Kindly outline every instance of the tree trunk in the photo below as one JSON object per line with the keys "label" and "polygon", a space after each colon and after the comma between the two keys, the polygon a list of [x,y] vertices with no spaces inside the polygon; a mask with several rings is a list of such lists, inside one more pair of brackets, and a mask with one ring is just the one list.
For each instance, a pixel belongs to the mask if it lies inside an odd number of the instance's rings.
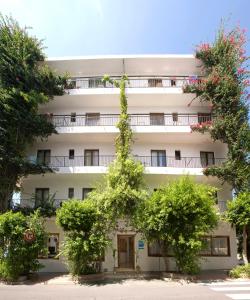
{"label": "tree trunk", "polygon": [[13,192],[15,187],[15,183],[11,184],[8,184],[8,186],[4,186],[4,185],[0,187],[0,213],[3,213],[7,211],[11,207],[11,203]]}
{"label": "tree trunk", "polygon": [[246,225],[244,225],[243,228],[243,243],[242,247],[243,245],[242,249],[243,247],[242,252],[243,260],[244,264],[248,264],[247,251],[247,234]]}

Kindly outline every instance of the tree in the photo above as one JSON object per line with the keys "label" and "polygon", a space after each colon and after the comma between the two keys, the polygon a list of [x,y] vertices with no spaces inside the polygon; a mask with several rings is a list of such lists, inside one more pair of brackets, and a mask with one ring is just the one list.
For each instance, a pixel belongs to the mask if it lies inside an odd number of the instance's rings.
{"label": "tree", "polygon": [[5,18],[0,15],[0,212],[6,211],[10,206],[13,191],[20,185],[20,179],[29,174],[43,173],[52,170],[45,166],[28,160],[26,156],[26,151],[36,138],[46,139],[51,133],[56,133],[54,126],[50,123],[47,117],[39,114],[39,106],[52,100],[54,95],[62,95],[66,81],[65,76],[58,76],[47,66],[43,62],[45,58],[41,42],[34,37],[29,36],[27,30],[20,27],[17,22],[10,18]]}
{"label": "tree", "polygon": [[228,209],[226,213],[226,217],[228,221],[234,225],[236,225],[242,232],[243,241],[242,254],[244,263],[246,264],[248,263],[247,252],[247,228],[250,224],[250,192],[243,192],[239,194],[238,194],[236,198],[228,203]]}
{"label": "tree", "polygon": [[[43,221],[37,212],[28,216],[24,216],[21,212],[15,213],[10,211],[0,215],[0,278],[7,280],[15,280],[21,275],[26,275],[31,271],[36,271],[43,266],[37,260],[39,254],[45,254],[47,250],[46,243],[46,233],[44,229]],[[29,240],[25,240],[25,234],[30,233],[33,235],[33,239]]]}
{"label": "tree", "polygon": [[144,234],[148,241],[162,241],[164,245],[164,252],[166,253],[169,247],[172,249],[176,262],[179,271],[185,273],[196,273],[198,270],[198,252],[203,248],[202,238],[205,234],[213,229],[217,224],[218,218],[218,214],[215,207],[214,188],[201,184],[196,184],[187,176],[170,183],[169,183],[152,193],[151,197],[147,200],[138,213],[137,221],[138,227]]}
{"label": "tree", "polygon": [[230,183],[237,194],[243,191],[249,191],[250,181],[250,163],[249,159],[250,145],[250,133],[248,119],[248,108],[247,101],[250,97],[246,88],[249,84],[249,72],[246,68],[246,62],[248,58],[244,55],[245,51],[243,47],[245,42],[244,30],[237,28],[228,33],[222,28],[219,32],[214,43],[210,44],[207,43],[199,45],[196,51],[196,58],[200,60],[202,64],[201,69],[203,77],[190,80],[190,84],[184,87],[184,91],[190,93],[195,93],[199,100],[210,103],[213,120],[197,124],[192,127],[193,131],[197,131],[203,133],[209,133],[211,137],[214,141],[220,141],[227,144],[228,148],[227,159],[221,166],[210,166],[203,171],[205,175],[217,176],[221,181]]}
{"label": "tree", "polygon": [[102,184],[94,191],[90,193],[89,198],[96,202],[100,210],[108,216],[107,219],[116,226],[119,219],[125,219],[128,221],[132,221],[138,205],[147,197],[147,192],[143,186],[143,178],[144,166],[139,162],[135,161],[131,154],[132,132],[129,122],[129,117],[127,111],[127,98],[125,92],[126,84],[128,81],[127,75],[123,75],[120,80],[111,80],[108,75],[104,76],[104,81],[108,81],[113,84],[118,88],[120,88],[120,118],[117,126],[119,130],[119,134],[116,140],[116,158],[113,164],[109,168],[103,184]]}
{"label": "tree", "polygon": [[106,233],[105,218],[92,201],[87,200],[83,201],[75,200],[70,200],[63,203],[62,207],[56,211],[56,221],[63,229],[66,233],[63,249],[61,253],[66,257],[70,271],[74,275],[78,275],[100,271],[100,261],[104,254],[105,249],[109,241],[107,238]]}

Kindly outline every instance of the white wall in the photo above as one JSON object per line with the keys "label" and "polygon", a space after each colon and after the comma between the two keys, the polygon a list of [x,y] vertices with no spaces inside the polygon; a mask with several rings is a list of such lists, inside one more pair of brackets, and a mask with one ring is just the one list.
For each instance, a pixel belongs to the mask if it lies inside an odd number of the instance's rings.
{"label": "white wall", "polygon": [[[110,236],[112,240],[112,245],[106,250],[105,257],[105,261],[103,262],[102,269],[107,272],[113,272],[114,268],[118,268],[117,243],[117,234],[130,234],[135,236],[134,246],[135,254],[135,267],[136,267],[145,272],[150,271],[166,271],[166,266],[163,257],[152,257],[148,256],[148,249],[147,242],[144,240],[144,249],[138,249],[138,241],[143,239],[141,235],[129,230],[118,232],[116,232]],[[237,265],[237,253],[236,236],[235,231],[229,224],[221,222],[216,230],[208,234],[215,235],[229,236],[230,240],[230,256],[221,257],[201,257],[200,263],[202,269],[230,269]],[[40,261],[45,267],[39,271],[41,272],[64,272],[68,270],[64,259],[61,255],[59,259],[41,259]],[[59,243],[61,248],[64,237],[64,234],[60,227],[55,224],[54,218],[46,220],[46,229],[48,233],[59,233]],[[176,270],[175,262],[173,258],[168,258],[169,271]],[[113,250],[116,249],[116,254],[114,258],[113,254]]]}

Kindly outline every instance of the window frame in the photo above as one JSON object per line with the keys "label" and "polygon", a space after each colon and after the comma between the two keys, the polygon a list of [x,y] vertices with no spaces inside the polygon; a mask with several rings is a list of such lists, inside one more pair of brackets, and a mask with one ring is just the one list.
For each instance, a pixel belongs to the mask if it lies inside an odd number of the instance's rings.
{"label": "window frame", "polygon": [[[49,195],[50,189],[48,188],[35,188],[35,207],[38,207],[45,203],[47,200],[46,198],[46,201],[44,195],[46,191],[47,193],[48,191],[48,197],[49,199]],[[42,196],[41,199],[38,199],[37,195],[38,191],[41,191],[42,192]],[[40,203],[36,203],[39,201],[40,201]]]}
{"label": "window frame", "polygon": [[174,124],[176,123],[177,124],[179,116],[180,115],[176,112],[173,112],[172,115],[172,120]]}
{"label": "window frame", "polygon": [[[202,238],[209,238],[210,240],[211,249],[210,250],[210,254],[200,254],[200,256],[209,257],[229,257],[231,256],[230,241],[230,236],[222,235],[217,235],[213,236],[205,236]],[[225,254],[214,254],[213,251],[212,240],[216,238],[226,238],[227,244],[227,254],[223,255]]]}
{"label": "window frame", "polygon": [[[211,166],[215,164],[215,160],[214,153],[213,151],[200,151],[200,159],[202,167],[205,168],[209,166]],[[212,154],[213,158],[212,159],[213,163],[211,164],[210,165],[208,155],[211,154]],[[205,154],[205,157],[203,157],[202,158],[202,154]],[[204,162],[202,160],[204,159],[205,158],[206,162],[205,160],[205,165]]]}
{"label": "window frame", "polygon": [[[205,123],[203,122],[211,121],[212,119],[211,113],[204,113],[198,112],[197,117],[198,115],[198,124]],[[204,118],[205,116],[205,120]]]}
{"label": "window frame", "polygon": [[181,161],[179,160],[183,159],[181,157],[181,151],[179,150],[175,150],[175,160]]}
{"label": "window frame", "polygon": [[149,114],[150,118],[150,125],[153,126],[164,126],[165,124],[165,118],[164,113],[151,113]]}
{"label": "window frame", "polygon": [[[99,166],[99,162],[100,164],[99,160],[100,156],[99,155],[99,149],[85,149],[84,152],[84,166]],[[87,164],[87,157],[88,157],[86,153],[88,152],[91,153],[90,157],[91,163],[89,164]],[[98,153],[97,156],[97,164],[94,164],[94,160],[95,156],[93,153],[96,151]]]}
{"label": "window frame", "polygon": [[[96,126],[100,125],[100,113],[98,112],[96,113],[85,113],[85,125],[88,126]],[[92,125],[91,123],[92,121]]]}
{"label": "window frame", "polygon": [[70,117],[70,121],[71,123],[75,123],[76,121],[76,112],[71,112]]}
{"label": "window frame", "polygon": [[[73,199],[74,197],[74,188],[73,187],[69,187],[68,190],[68,199]],[[70,193],[73,192],[73,196],[70,196]]]}
{"label": "window frame", "polygon": [[[46,245],[47,247],[48,252],[47,255],[38,255],[38,259],[52,259],[59,260],[59,255],[58,257],[59,252],[60,238],[60,234],[58,233],[53,233],[49,232],[47,235],[48,237]],[[57,240],[56,245],[57,249],[56,253],[54,257],[49,257],[49,244],[48,246],[50,236],[57,236]]]}
{"label": "window frame", "polygon": [[69,159],[72,160],[75,158],[75,150],[73,149],[69,149]]}
{"label": "window frame", "polygon": [[[167,167],[167,161],[166,150],[158,150],[152,149],[151,152],[151,167],[163,167]],[[160,157],[164,157],[165,159],[165,163],[161,166],[160,163]],[[153,159],[156,158],[157,158],[157,163],[155,166],[153,163]],[[164,153],[164,156],[159,156],[160,151],[162,153]],[[157,156],[153,156],[153,152],[157,152]]]}
{"label": "window frame", "polygon": [[84,196],[84,192],[88,191],[87,192],[89,193],[92,192],[94,188],[82,188],[82,200],[85,200],[87,198],[87,194],[85,198]]}
{"label": "window frame", "polygon": [[[44,164],[49,164],[51,159],[51,149],[38,149],[37,152],[37,163]],[[42,155],[42,158],[40,162],[39,161],[39,153],[43,154]],[[48,153],[48,158],[47,156]]]}

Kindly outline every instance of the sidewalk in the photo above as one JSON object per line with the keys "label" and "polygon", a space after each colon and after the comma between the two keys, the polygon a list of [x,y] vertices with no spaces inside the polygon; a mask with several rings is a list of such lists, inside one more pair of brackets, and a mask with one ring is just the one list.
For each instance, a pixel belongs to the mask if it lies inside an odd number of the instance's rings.
{"label": "sidewalk", "polygon": [[236,280],[229,278],[227,270],[207,270],[202,272],[196,276],[188,276],[172,273],[160,273],[156,272],[144,273],[136,274],[138,273],[119,273],[115,274],[111,273],[104,273],[98,274],[84,275],[74,279],[70,274],[58,273],[43,273],[33,274],[29,280],[22,283],[24,284],[31,285],[35,284],[56,285],[65,285],[88,284],[93,283],[100,284],[120,282],[131,279],[132,280],[160,280],[168,282],[180,282],[185,283],[207,282],[224,281],[226,280],[231,281]]}

